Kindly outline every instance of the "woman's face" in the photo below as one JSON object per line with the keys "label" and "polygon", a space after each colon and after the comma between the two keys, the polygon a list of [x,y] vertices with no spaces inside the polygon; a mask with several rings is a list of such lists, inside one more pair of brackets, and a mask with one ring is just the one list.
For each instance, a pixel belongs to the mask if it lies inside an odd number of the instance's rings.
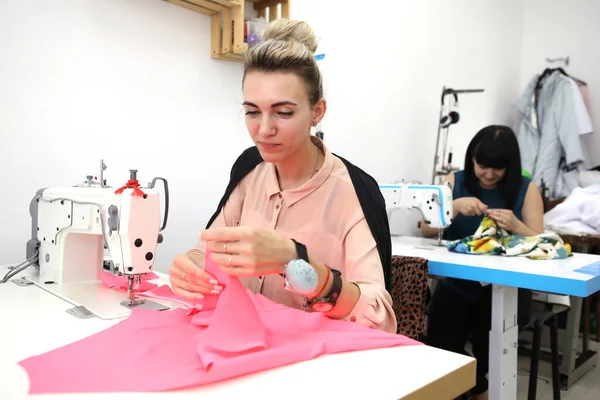
{"label": "woman's face", "polygon": [[309,103],[307,89],[303,81],[295,73],[275,73],[251,72],[246,75],[243,88],[245,118],[247,128],[254,143],[258,148],[264,161],[276,163],[284,161],[304,146],[310,133],[310,128],[315,122],[319,122],[325,112],[325,103],[322,98],[313,108]]}
{"label": "woman's face", "polygon": [[477,161],[473,158],[474,168],[474,172],[476,176],[480,182],[481,186],[485,188],[494,188],[505,176],[506,172],[506,168],[499,169],[495,168],[484,167],[477,163]]}

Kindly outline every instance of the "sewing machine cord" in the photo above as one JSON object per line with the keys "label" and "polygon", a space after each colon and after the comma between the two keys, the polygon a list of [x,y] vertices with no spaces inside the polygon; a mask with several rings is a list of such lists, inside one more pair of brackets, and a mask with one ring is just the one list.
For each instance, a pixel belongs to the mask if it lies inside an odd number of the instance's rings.
{"label": "sewing machine cord", "polygon": [[5,283],[14,276],[16,275],[37,262],[39,258],[38,256],[38,252],[36,250],[36,253],[32,257],[28,259],[24,262],[18,265],[11,270],[9,270],[0,283]]}

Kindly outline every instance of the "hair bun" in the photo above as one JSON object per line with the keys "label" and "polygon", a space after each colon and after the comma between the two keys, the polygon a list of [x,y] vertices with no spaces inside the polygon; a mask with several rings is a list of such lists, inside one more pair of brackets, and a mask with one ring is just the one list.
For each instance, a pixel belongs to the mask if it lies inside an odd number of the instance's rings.
{"label": "hair bun", "polygon": [[313,30],[306,22],[297,20],[278,19],[270,22],[263,34],[263,40],[265,41],[271,39],[289,41],[296,41],[304,44],[313,54],[316,52],[318,45],[316,37]]}

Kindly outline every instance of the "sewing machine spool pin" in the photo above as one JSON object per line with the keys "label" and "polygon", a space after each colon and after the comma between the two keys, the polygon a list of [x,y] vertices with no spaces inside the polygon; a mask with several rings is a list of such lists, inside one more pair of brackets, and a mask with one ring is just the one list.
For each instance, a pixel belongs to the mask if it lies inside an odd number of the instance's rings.
{"label": "sewing machine spool pin", "polygon": [[106,182],[104,179],[104,171],[105,171],[107,167],[102,158],[100,161],[100,178],[99,183],[100,181],[100,187],[107,187]]}

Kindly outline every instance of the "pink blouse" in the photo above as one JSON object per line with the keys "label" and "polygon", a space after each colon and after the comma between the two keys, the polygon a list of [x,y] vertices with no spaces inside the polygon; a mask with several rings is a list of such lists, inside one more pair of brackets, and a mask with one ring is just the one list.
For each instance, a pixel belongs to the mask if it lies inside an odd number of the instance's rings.
{"label": "pink blouse", "polygon": [[[396,320],[392,307],[392,298],[385,288],[383,271],[376,244],[365,218],[349,174],[343,162],[332,154],[319,138],[313,138],[316,144],[324,150],[325,158],[322,168],[308,181],[298,188],[280,191],[275,166],[266,162],[261,163],[241,181],[232,193],[212,226],[245,226],[274,229],[306,245],[311,256],[333,268],[340,270],[344,280],[357,284],[361,292],[359,300],[353,310],[344,319],[357,322],[392,333],[396,332]],[[303,296],[284,289],[284,279],[278,275],[240,278],[245,287],[274,301],[295,308],[302,308]],[[195,248],[204,254],[205,245],[201,240]]]}

